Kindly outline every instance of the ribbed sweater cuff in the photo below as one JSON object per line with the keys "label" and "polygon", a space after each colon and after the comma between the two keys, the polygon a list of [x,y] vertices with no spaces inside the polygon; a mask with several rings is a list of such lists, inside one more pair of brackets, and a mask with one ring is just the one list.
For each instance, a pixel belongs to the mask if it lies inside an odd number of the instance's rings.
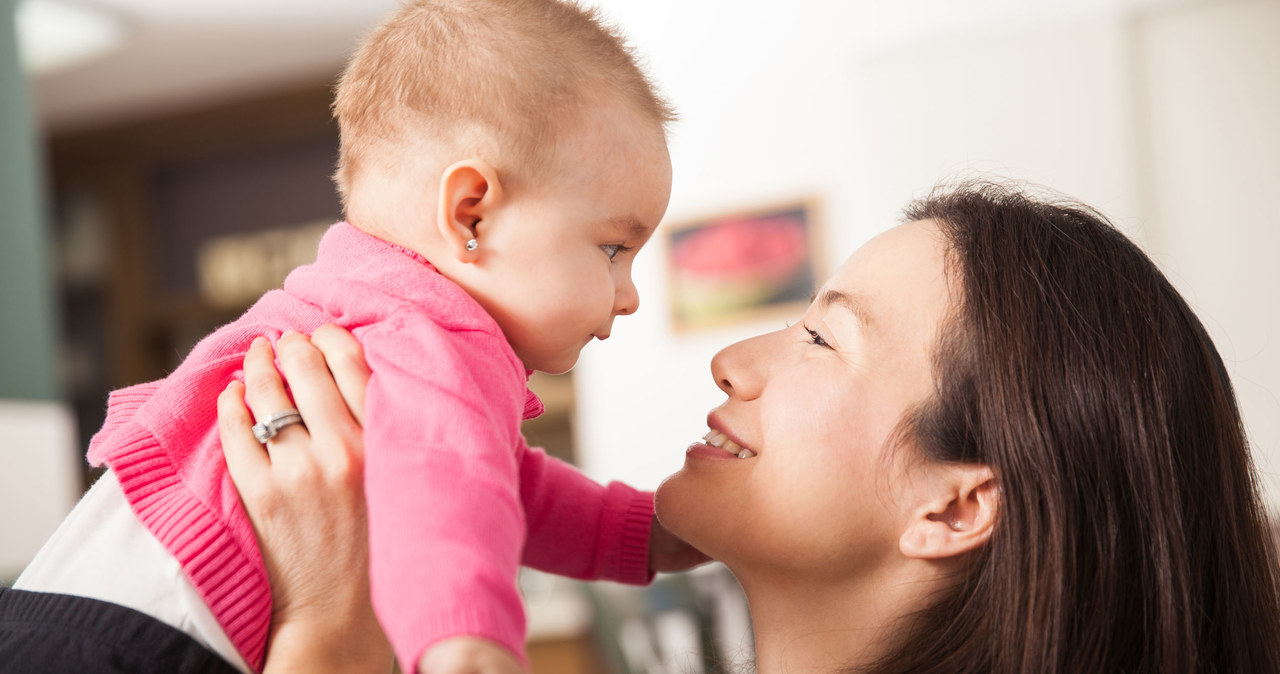
{"label": "ribbed sweater cuff", "polygon": [[478,637],[492,641],[509,650],[520,662],[526,672],[529,668],[529,662],[524,649],[525,631],[523,614],[511,615],[491,605],[482,605],[478,602],[468,606],[438,607],[423,615],[430,615],[430,619],[420,621],[395,635],[389,634],[402,672],[417,672],[417,664],[428,649],[444,639],[456,637]]}
{"label": "ribbed sweater cuff", "polygon": [[646,585],[655,577],[649,566],[649,544],[654,508],[654,495],[650,492],[641,492],[619,482],[612,482],[606,488],[604,520],[600,531],[604,541],[617,540],[617,545],[604,547],[611,553],[603,557],[600,578],[628,584]]}
{"label": "ribbed sweater cuff", "polygon": [[245,549],[233,538],[227,525],[185,488],[168,458],[154,450],[155,439],[143,428],[135,426],[122,428],[115,438],[119,445],[109,463],[137,517],[178,561],[239,652],[256,671],[262,669],[271,615],[271,591],[258,549]]}

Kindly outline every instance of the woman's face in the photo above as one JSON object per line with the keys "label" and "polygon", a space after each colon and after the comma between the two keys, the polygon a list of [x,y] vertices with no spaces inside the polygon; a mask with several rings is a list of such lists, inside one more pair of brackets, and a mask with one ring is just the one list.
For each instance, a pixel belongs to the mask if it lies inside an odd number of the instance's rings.
{"label": "woman's face", "polygon": [[[657,497],[658,516],[667,528],[738,573],[800,574],[832,581],[869,571],[887,556],[897,554],[898,538],[911,506],[911,475],[901,469],[904,463],[886,460],[886,442],[906,410],[932,394],[931,351],[949,302],[944,266],[945,244],[934,222],[921,220],[882,233],[855,253],[817,294],[801,321],[787,328],[732,345],[714,357],[711,372],[728,399],[708,416],[711,440],[690,446],[684,466],[661,485]],[[738,459],[734,444],[750,450]],[[725,435],[733,444],[723,443],[717,433]]]}

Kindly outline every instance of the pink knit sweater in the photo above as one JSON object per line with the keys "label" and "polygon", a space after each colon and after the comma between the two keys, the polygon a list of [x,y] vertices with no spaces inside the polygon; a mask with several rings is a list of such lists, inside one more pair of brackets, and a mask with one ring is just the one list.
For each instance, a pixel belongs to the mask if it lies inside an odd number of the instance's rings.
{"label": "pink knit sweater", "polygon": [[366,496],[368,505],[371,582],[375,609],[405,671],[412,672],[426,647],[447,636],[470,635],[493,639],[523,658],[524,616],[515,581],[519,564],[577,578],[643,583],[650,579],[647,560],[653,496],[621,484],[597,485],[572,468],[526,445],[518,429],[521,420],[542,413],[542,403],[525,388],[528,374],[494,322],[470,296],[417,255],[339,222],[323,238],[316,263],[293,271],[281,290],[268,292],[238,320],[205,337],[169,378],[113,392],[106,423],[90,444],[89,461],[112,468],[138,518],[177,558],[242,655],[256,670],[262,667],[271,613],[271,593],[253,531],[225,468],[216,428],[216,397],[232,378],[242,378],[241,359],[255,336],[278,337],[286,328],[308,333],[324,323],[342,324],[361,340],[372,372],[366,399]]}

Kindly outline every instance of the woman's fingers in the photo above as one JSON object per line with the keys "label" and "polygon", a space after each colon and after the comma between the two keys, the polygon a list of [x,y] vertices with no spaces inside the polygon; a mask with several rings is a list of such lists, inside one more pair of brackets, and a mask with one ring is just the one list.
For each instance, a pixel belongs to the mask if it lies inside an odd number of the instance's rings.
{"label": "woman's fingers", "polygon": [[219,396],[217,402],[219,434],[227,467],[233,481],[242,493],[259,489],[269,467],[269,460],[265,451],[253,435],[251,427],[254,422],[250,411],[244,402],[245,386],[234,380]]}
{"label": "woman's fingers", "polygon": [[[294,404],[285,389],[274,362],[275,353],[269,340],[264,337],[259,337],[254,340],[244,359],[244,372],[247,402],[258,422],[265,422],[278,413],[294,408]],[[305,426],[301,424],[292,424],[279,429],[277,437],[282,442],[287,440],[293,435],[306,433]],[[268,448],[272,447],[275,441],[268,441]]]}
{"label": "woman's fingers", "polygon": [[362,347],[352,334],[345,329],[335,325],[330,324],[319,327],[312,335],[311,342],[322,354],[340,393],[356,422],[362,426],[364,422],[364,407],[365,393],[371,373],[363,354]]}
{"label": "woman's fingers", "polygon": [[[328,365],[315,336],[310,339],[295,333],[287,333],[278,343],[282,371],[290,385],[296,405],[309,425],[308,430],[312,439],[309,449],[328,470],[349,471],[358,476],[358,472],[347,459],[354,457],[358,463],[363,454],[361,427],[353,416]],[[348,378],[354,376],[350,365],[339,368],[347,371]],[[359,394],[363,397],[363,385]]]}
{"label": "woman's fingers", "polygon": [[[336,328],[316,346],[304,336],[288,332],[277,341],[282,371],[311,432],[299,424],[285,428],[270,442],[272,457],[257,443],[249,429],[252,419],[244,404],[245,396],[258,420],[295,406],[275,365],[275,351],[266,339],[255,340],[244,358],[245,386],[233,382],[219,399],[219,426],[229,467],[255,531],[272,589],[273,605],[272,654],[278,653],[297,636],[305,651],[314,653],[318,637],[323,646],[347,638],[387,662],[391,651],[374,615],[369,597],[366,523],[362,476],[362,431],[347,405],[361,411],[367,372],[362,358],[355,364],[350,355],[333,349],[349,349],[350,334]],[[331,354],[341,381],[331,374],[324,359]]]}

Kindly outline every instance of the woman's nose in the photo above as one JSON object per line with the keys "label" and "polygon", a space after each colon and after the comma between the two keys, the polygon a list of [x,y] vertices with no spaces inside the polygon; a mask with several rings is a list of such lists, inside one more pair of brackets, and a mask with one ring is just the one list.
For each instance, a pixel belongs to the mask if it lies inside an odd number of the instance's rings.
{"label": "woman's nose", "polygon": [[757,337],[735,343],[718,352],[714,357],[711,364],[712,373],[718,387],[731,398],[750,400],[758,397],[766,380],[767,352],[763,349],[764,341],[770,335],[762,335]]}

